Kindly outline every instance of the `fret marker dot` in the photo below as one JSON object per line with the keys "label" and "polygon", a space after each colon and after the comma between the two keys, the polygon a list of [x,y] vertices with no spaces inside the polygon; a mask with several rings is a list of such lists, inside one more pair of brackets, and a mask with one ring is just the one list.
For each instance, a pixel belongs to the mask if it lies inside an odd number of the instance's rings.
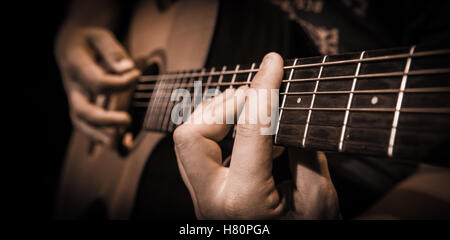
{"label": "fret marker dot", "polygon": [[372,105],[374,105],[378,103],[378,98],[379,97],[376,96],[372,97],[371,102]]}
{"label": "fret marker dot", "polygon": [[300,102],[301,104],[301,99],[302,101],[301,97],[299,97],[296,102],[299,104]]}

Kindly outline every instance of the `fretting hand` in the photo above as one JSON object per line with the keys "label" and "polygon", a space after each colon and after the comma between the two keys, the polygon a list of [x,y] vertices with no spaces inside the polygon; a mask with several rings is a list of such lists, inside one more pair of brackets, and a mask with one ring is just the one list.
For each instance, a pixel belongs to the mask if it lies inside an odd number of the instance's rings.
{"label": "fretting hand", "polygon": [[[290,160],[293,182],[288,182],[276,187],[272,173],[272,135],[261,135],[260,130],[270,125],[261,123],[251,124],[246,120],[238,123],[234,145],[229,168],[222,166],[221,150],[217,142],[225,137],[232,125],[212,123],[208,121],[195,122],[194,118],[200,114],[206,119],[210,116],[222,116],[224,121],[228,117],[242,118],[243,114],[248,114],[245,119],[257,118],[257,114],[264,109],[270,111],[269,100],[267,105],[251,105],[248,100],[242,92],[249,91],[249,87],[242,87],[238,90],[228,90],[224,95],[202,103],[190,117],[188,121],[176,129],[174,135],[175,149],[182,177],[189,190],[194,204],[196,215],[199,219],[272,219],[283,218],[306,219],[330,219],[339,217],[339,212],[337,195],[329,175],[325,154],[318,152],[307,152],[293,149],[289,150]],[[254,77],[250,89],[278,89],[282,78],[283,68],[283,61],[278,54],[271,53],[266,55],[258,73]],[[236,108],[225,108],[225,114],[213,114],[218,111],[218,106],[232,106]],[[238,117],[240,109],[244,109]],[[219,112],[224,108],[220,107]]]}

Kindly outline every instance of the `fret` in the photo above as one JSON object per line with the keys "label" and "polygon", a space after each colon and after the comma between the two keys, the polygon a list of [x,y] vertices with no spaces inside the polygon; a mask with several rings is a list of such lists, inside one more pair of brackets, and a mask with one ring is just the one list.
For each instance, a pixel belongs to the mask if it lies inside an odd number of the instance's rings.
{"label": "fret", "polygon": [[170,102],[171,93],[175,86],[176,77],[168,80],[167,79],[166,84],[168,85],[162,86],[162,94],[163,92],[161,99],[161,112],[157,114],[159,115],[157,120],[155,124],[158,129],[163,130],[164,130],[164,120],[166,116],[168,107],[171,101]]}
{"label": "fret", "polygon": [[[183,84],[184,85],[188,82],[188,78],[189,72],[184,72],[183,74],[182,72],[179,88],[183,88]],[[170,118],[168,126],[168,131],[170,132],[174,130],[176,124],[173,121],[172,123],[172,119]],[[173,107],[178,103],[180,103],[181,102],[171,101],[172,102],[172,106],[170,110],[171,113],[173,111]],[[184,110],[183,112],[183,119],[184,117]],[[178,99],[178,98],[179,97],[175,98]]]}
{"label": "fret", "polygon": [[227,66],[224,66],[223,65],[222,70],[219,76],[218,84],[215,91],[215,92],[216,97],[219,93],[220,87],[220,85],[222,82],[224,74],[227,68]]}
{"label": "fret", "polygon": [[193,101],[191,101],[193,104],[193,111],[201,104],[203,100],[202,98],[203,78],[203,74],[204,74],[206,70],[204,69],[203,69],[199,72],[201,72],[202,76],[198,77],[197,82],[194,86],[194,93],[193,97],[194,97]]}
{"label": "fret", "polygon": [[155,127],[155,121],[158,116],[161,109],[161,100],[163,93],[164,86],[166,83],[164,75],[158,82],[157,85],[156,91],[152,94],[152,99],[151,97],[152,102],[150,110],[150,112],[147,116],[146,120],[145,121],[149,129],[160,130]]}
{"label": "fret", "polygon": [[[421,158],[425,160],[432,159],[440,159],[444,163],[450,158],[446,157],[430,157],[429,153],[433,154],[437,152],[441,149],[445,149],[449,146],[442,143],[449,142],[450,122],[450,113],[433,114],[423,113],[416,113],[400,111],[394,142],[393,155],[400,158],[408,157]],[[438,108],[445,109],[450,107],[450,94],[442,92],[435,93],[427,92],[410,92],[411,89],[445,88],[450,86],[450,74],[446,73],[441,74],[425,75],[408,75],[406,86],[401,106],[401,110],[408,108]],[[442,55],[415,57],[412,58],[409,72],[422,71],[427,71],[431,69],[450,69],[450,59],[448,54]],[[414,55],[424,49],[417,47],[414,51]]]}
{"label": "fret", "polygon": [[[252,72],[250,71],[248,74],[247,81],[246,79],[247,86],[249,86],[251,82],[252,78]],[[253,70],[256,65],[256,63],[252,63],[250,70],[252,70]]]}
{"label": "fret", "polygon": [[[450,65],[450,59],[449,57],[450,53],[445,53],[447,54],[434,55],[430,55],[418,57],[413,57],[410,68],[410,71],[429,69],[434,69],[439,68],[448,69]],[[421,47],[419,47],[415,49],[415,54],[421,51]]]}
{"label": "fret", "polygon": [[191,98],[189,109],[188,116],[183,116],[183,122],[186,121],[193,112],[194,111],[196,106],[194,104],[195,87],[194,83],[195,81],[195,77],[190,77],[189,81],[188,82],[188,87],[187,87],[190,94]]}
{"label": "fret", "polygon": [[444,87],[450,87],[450,81],[448,81],[450,78],[450,74],[438,74],[434,75],[428,75],[424,76],[420,75],[416,76],[408,76],[407,86],[406,90],[411,89],[427,88]]}
{"label": "fret", "polygon": [[[308,112],[308,114],[307,121],[306,121],[304,133],[302,141],[302,147],[305,148],[306,143],[306,139],[308,132],[309,125],[311,117],[312,111],[313,105],[314,107],[315,94],[313,94],[312,97],[310,108],[310,109]],[[324,67],[322,66],[321,65],[317,78],[320,79],[322,72]],[[315,84],[314,93],[318,91],[317,90],[319,85],[319,80],[317,80]],[[327,56],[324,56],[322,62],[323,63],[325,63]]]}
{"label": "fret", "polygon": [[206,82],[205,88],[203,94],[203,100],[206,100],[207,97],[207,93],[211,83],[213,74],[215,70],[215,67],[212,67],[210,71],[210,74],[207,79],[207,84]]}
{"label": "fret", "polygon": [[[357,81],[357,77],[355,77],[352,84],[348,99],[346,110],[343,123],[342,124],[342,129],[339,141],[339,145],[338,150],[340,152],[342,152],[343,148],[344,138],[345,134],[349,115],[352,101],[353,97],[353,93],[355,90],[356,85]],[[359,64],[358,62],[355,72],[355,76],[358,76],[359,74],[360,69],[361,65],[361,61]],[[363,51],[360,56],[360,59],[363,59],[365,52],[366,51]]]}
{"label": "fret", "polygon": [[147,107],[148,107],[146,116],[144,120],[145,127],[151,129],[152,116],[154,116],[153,113],[155,110],[157,94],[158,94],[158,86],[159,86],[163,83],[160,81],[158,81],[155,86],[155,90],[157,91],[153,91],[151,96],[152,96],[149,103],[146,103]]}
{"label": "fret", "polygon": [[232,77],[231,83],[229,87],[231,89],[233,89],[233,85],[235,82],[237,72],[239,71],[240,65],[238,65],[240,64],[236,65],[234,72],[235,72]]}
{"label": "fret", "polygon": [[[278,135],[280,124],[282,117],[283,113],[283,109],[281,109],[285,106],[286,98],[286,93],[288,93],[290,85],[290,82],[288,82],[286,86],[286,88],[284,92],[285,94],[283,97],[280,113],[275,133],[275,139],[274,141],[276,145],[278,142]],[[288,79],[289,80],[291,80],[293,76],[294,70],[295,69],[291,69],[290,72]],[[292,66],[295,66],[298,60],[299,59],[295,59],[293,62]],[[255,65],[252,65],[252,69],[254,66]],[[250,79],[250,74],[248,79]]]}
{"label": "fret", "polygon": [[175,84],[170,94],[168,101],[169,101],[168,105],[166,109],[166,114],[165,112],[163,123],[162,130],[166,130],[165,131],[169,130],[171,121],[171,112],[173,108],[175,102],[170,100],[173,90],[178,89],[180,86],[182,81],[183,73],[178,73],[176,77],[175,78]]}
{"label": "fret", "polygon": [[410,57],[406,59],[408,60],[406,62],[404,71],[405,75],[403,76],[400,88],[400,92],[398,93],[398,97],[393,120],[389,141],[387,153],[390,158],[391,156],[392,158],[395,139],[400,111],[402,103],[404,93],[402,92],[404,91],[406,87],[409,69],[411,65],[411,57],[414,53],[415,47],[414,45],[410,50]]}

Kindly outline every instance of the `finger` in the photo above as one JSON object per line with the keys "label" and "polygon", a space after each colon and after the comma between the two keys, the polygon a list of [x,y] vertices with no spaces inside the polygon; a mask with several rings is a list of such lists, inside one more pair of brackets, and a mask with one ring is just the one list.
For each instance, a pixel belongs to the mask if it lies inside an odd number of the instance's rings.
{"label": "finger", "polygon": [[141,74],[139,70],[134,69],[122,74],[109,74],[102,68],[98,64],[93,58],[93,56],[83,48],[75,48],[70,51],[68,63],[70,61],[69,70],[69,77],[79,82],[87,89],[94,93],[107,93],[115,91],[125,90],[129,88]]}
{"label": "finger", "polygon": [[297,148],[288,148],[291,171],[293,179],[293,208],[298,215],[297,217],[305,219],[335,219],[339,217],[339,205],[336,190],[331,179],[325,154],[322,152],[301,150]]}
{"label": "finger", "polygon": [[212,101],[205,101],[201,103],[190,117],[186,123],[186,127],[190,128],[195,132],[202,136],[215,141],[221,141],[226,135],[233,124],[237,122],[237,116],[241,111],[245,103],[245,91],[249,88],[246,86],[242,86],[237,89],[228,89],[223,93],[213,98]]}
{"label": "finger", "polygon": [[110,145],[113,141],[113,136],[103,131],[102,131],[97,127],[91,125],[85,121],[77,117],[75,113],[71,113],[71,116],[72,122],[76,128],[77,128],[87,135],[93,140],[97,142],[99,142],[106,145]]}
{"label": "finger", "polygon": [[93,125],[98,126],[126,126],[130,124],[131,118],[127,112],[117,111],[105,110],[100,107],[93,104],[88,100],[86,96],[77,89],[72,87],[69,92],[69,99],[75,113],[77,117]]}
{"label": "finger", "polygon": [[[249,181],[266,181],[271,178],[272,164],[272,135],[261,135],[261,127],[265,127],[266,124],[260,124],[258,120],[254,125],[247,121],[243,123],[240,121],[237,127],[236,135],[230,168],[230,172],[239,176]],[[282,80],[283,68],[283,60],[277,53],[269,53],[264,58],[259,71],[252,80],[251,87],[248,91],[254,90],[264,89],[269,92],[273,89],[278,89]],[[260,104],[256,104],[250,105],[250,101],[247,99],[244,111],[250,110],[249,112],[241,113],[239,120],[244,117],[248,119],[258,119],[258,113],[265,109],[267,110],[271,108],[269,100],[266,105]],[[251,108],[258,110],[253,112]]]}
{"label": "finger", "polygon": [[309,151],[296,148],[289,148],[288,150],[290,162],[290,167],[292,176],[295,180],[295,185],[301,188],[303,186],[310,186],[313,184],[323,182],[331,182],[331,179],[326,157],[326,156],[323,152],[313,151]]}
{"label": "finger", "polygon": [[[210,187],[218,186],[211,183],[216,180],[219,171],[224,169],[221,163],[221,151],[219,146],[216,142],[226,134],[230,128],[225,123],[219,124],[215,123],[211,124],[207,124],[203,122],[195,122],[191,121],[184,124],[177,128],[174,133],[175,150],[179,161],[180,170],[188,188],[196,189],[197,194],[200,192],[207,192]],[[220,105],[224,105],[228,102],[232,102],[236,104],[237,108],[225,108],[225,115],[236,115],[239,108],[243,107],[245,100],[243,96],[237,96],[236,91],[230,91],[225,98],[218,97],[207,106]],[[203,110],[204,111],[215,111],[211,107]],[[196,110],[196,112],[202,111],[202,107],[200,105]],[[208,182],[207,186],[204,182]],[[216,104],[220,102],[223,104]]]}
{"label": "finger", "polygon": [[116,73],[122,73],[130,70],[135,67],[134,63],[128,55],[126,51],[123,47],[117,40],[110,31],[98,29],[94,29],[89,31],[87,35],[89,40],[97,51],[101,56],[107,65],[108,69]]}

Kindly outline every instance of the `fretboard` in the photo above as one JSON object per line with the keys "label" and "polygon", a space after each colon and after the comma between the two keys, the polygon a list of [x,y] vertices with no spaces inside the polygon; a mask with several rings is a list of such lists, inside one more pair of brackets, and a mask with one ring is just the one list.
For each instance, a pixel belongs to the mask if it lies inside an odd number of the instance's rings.
{"label": "fretboard", "polygon": [[[285,60],[284,74],[280,90],[280,107],[274,142],[279,145],[292,146],[308,149],[324,150],[394,157],[414,157],[428,153],[450,139],[450,49],[438,50],[421,49],[415,47],[361,52],[337,55]],[[171,101],[172,90],[182,88],[188,90],[192,96],[206,93],[206,89],[215,89],[217,94],[227,89],[250,84],[252,78],[258,70],[258,63],[244,65],[168,73],[161,75],[142,76],[136,88],[132,106],[135,112],[146,112],[142,127],[147,130],[171,132],[177,127],[171,120],[171,112],[177,101]],[[202,91],[194,92],[194,81],[201,81]],[[192,102],[190,111],[179,114],[186,118],[194,109],[195,104]]]}

